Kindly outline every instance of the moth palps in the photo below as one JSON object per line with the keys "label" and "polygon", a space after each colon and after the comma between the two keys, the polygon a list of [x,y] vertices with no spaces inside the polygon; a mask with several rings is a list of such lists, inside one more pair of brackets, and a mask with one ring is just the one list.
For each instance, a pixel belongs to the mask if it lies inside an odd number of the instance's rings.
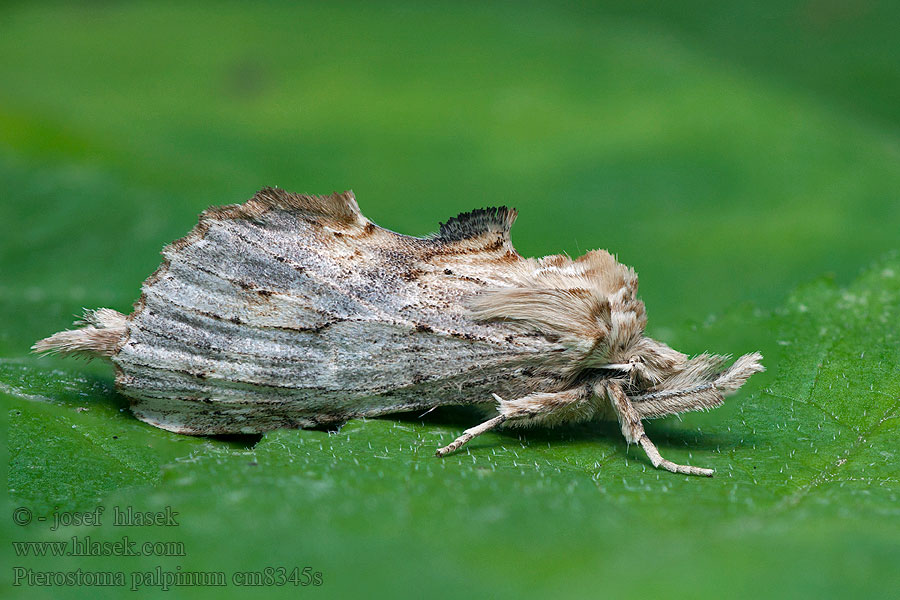
{"label": "moth palps", "polygon": [[517,212],[504,207],[475,210],[444,222],[437,233],[420,239],[379,228],[362,215],[351,192],[324,197],[297,195],[266,187],[244,204],[208,208],[190,234],[163,249],[164,262],[143,284],[141,296],[128,316],[107,308],[85,312],[78,329],[60,332],[34,344],[34,351],[106,357],[115,365],[117,388],[131,399],[131,410],[141,421],[182,434],[256,433],[274,429],[338,424],[348,419],[452,405],[481,405],[493,416],[436,453],[443,457],[478,435],[498,426],[547,426],[616,417],[627,442],[641,444],[653,465],[678,473],[712,476],[710,469],[679,465],[663,459],[645,432],[641,420],[718,406],[753,374],[762,370],[759,353],[747,354],[723,369],[727,357],[703,354],[692,359],[645,335],[645,307],[637,296],[637,275],[604,250],[594,250],[574,260],[562,255],[525,259],[514,250],[508,234]]}

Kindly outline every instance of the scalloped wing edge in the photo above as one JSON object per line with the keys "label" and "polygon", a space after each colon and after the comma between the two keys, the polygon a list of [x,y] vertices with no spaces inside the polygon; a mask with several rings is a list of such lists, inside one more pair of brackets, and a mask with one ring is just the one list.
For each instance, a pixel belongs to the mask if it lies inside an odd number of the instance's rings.
{"label": "scalloped wing edge", "polygon": [[203,237],[212,221],[228,219],[242,219],[255,220],[271,210],[282,210],[302,215],[312,220],[346,228],[363,227],[370,225],[369,221],[361,214],[354,193],[350,190],[325,196],[296,194],[274,187],[264,187],[245,203],[209,207],[200,214],[197,225],[185,236],[172,242],[162,251],[178,250]]}

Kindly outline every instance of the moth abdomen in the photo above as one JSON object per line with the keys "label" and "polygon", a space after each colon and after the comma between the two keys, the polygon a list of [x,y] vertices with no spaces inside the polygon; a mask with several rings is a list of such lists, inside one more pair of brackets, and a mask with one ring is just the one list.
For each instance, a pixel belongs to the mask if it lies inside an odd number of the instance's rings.
{"label": "moth abdomen", "polygon": [[59,332],[36,342],[32,347],[32,351],[40,353],[56,353],[66,356],[74,355],[89,358],[110,358],[116,353],[127,338],[126,316],[112,309],[102,308],[95,310],[85,310],[81,319],[75,322],[78,328]]}

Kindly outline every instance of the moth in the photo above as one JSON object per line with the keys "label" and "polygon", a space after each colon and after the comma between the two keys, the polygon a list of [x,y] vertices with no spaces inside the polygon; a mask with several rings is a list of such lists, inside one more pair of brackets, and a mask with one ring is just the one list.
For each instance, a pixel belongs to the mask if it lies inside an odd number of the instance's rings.
{"label": "moth", "polygon": [[638,275],[602,249],[572,259],[563,254],[524,259],[513,247],[509,235],[517,211],[504,207],[474,210],[443,222],[437,233],[419,239],[379,227],[363,216],[351,191],[325,196],[298,195],[266,187],[243,204],[208,208],[188,235],[164,248],[162,265],[146,281],[130,316],[107,308],[86,311],[76,327],[36,342],[32,350],[107,358],[114,364],[116,385],[138,419],[169,431],[194,435],[263,432],[279,428],[304,428],[336,425],[350,419],[454,405],[478,405],[491,417],[436,452],[439,457],[454,452],[476,436],[498,427],[554,426],[600,419],[617,419],[627,443],[641,445],[653,466],[677,473],[711,476],[714,471],[664,460],[643,429],[642,420],[719,406],[753,374],[763,370],[760,353],[746,354],[724,369],[729,357],[705,354],[691,358],[645,335],[646,309],[637,295]]}

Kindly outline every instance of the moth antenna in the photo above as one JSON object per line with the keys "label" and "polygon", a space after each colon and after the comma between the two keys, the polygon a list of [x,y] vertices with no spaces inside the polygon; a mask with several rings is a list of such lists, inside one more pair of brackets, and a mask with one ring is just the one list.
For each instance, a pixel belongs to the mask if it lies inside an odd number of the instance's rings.
{"label": "moth antenna", "polygon": [[112,309],[102,308],[95,310],[85,309],[81,319],[74,323],[80,328],[62,331],[36,342],[31,349],[35,353],[83,356],[89,358],[102,357],[106,358],[114,356],[127,333],[126,315]]}
{"label": "moth antenna", "polygon": [[733,365],[721,373],[716,379],[714,383],[715,387],[724,394],[735,392],[747,381],[749,377],[756,373],[765,371],[765,367],[761,364],[762,356],[758,351],[753,353],[744,355],[737,359]]}
{"label": "moth antenna", "polygon": [[[691,380],[678,381],[678,387],[636,395],[631,399],[641,418],[656,418],[678,413],[697,410],[707,410],[720,406],[724,401],[724,397],[737,391],[752,374],[766,370],[760,362],[763,358],[760,353],[756,352],[739,357],[729,369],[716,373],[705,373],[719,362],[712,362],[707,365],[700,363],[698,368],[689,372],[697,383],[691,384]],[[725,357],[707,357],[723,359]],[[702,381],[708,375],[709,379]]]}

